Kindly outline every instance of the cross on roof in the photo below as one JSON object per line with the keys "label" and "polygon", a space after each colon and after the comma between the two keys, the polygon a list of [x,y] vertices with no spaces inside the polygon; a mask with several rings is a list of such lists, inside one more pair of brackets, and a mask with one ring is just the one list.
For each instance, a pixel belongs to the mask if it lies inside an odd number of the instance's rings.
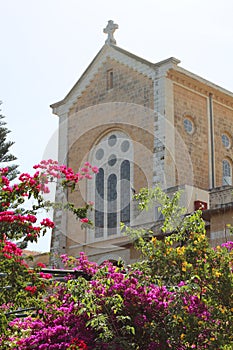
{"label": "cross on roof", "polygon": [[116,24],[111,20],[109,20],[107,25],[106,28],[103,29],[103,32],[106,34],[108,34],[108,37],[106,41],[104,42],[107,44],[112,44],[116,45],[116,41],[113,35],[116,29],[118,29],[118,24]]}

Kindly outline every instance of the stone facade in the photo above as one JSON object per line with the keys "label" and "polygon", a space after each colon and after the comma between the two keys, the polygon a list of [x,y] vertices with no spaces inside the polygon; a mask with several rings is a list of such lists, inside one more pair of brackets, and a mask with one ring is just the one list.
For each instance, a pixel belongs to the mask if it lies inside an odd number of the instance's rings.
{"label": "stone facade", "polygon": [[209,237],[212,245],[216,246],[227,240],[232,240],[232,235],[230,230],[230,226],[233,226],[233,191],[232,186],[220,186],[222,187],[217,187],[211,190],[209,194],[209,209],[204,212],[203,215],[204,219],[210,222],[210,228]]}
{"label": "stone facade", "polygon": [[[186,157],[183,156],[182,148],[179,147],[179,142],[176,138],[176,162],[177,166],[180,166],[183,171],[180,175],[181,178],[177,178],[178,182],[183,183],[192,180],[194,186],[204,189],[209,189],[209,170],[207,165],[208,163],[208,124],[207,105],[208,101],[206,97],[201,96],[193,91],[188,90],[183,86],[174,84],[174,94],[175,116],[175,127],[177,131],[177,138],[180,137],[184,142],[186,149],[187,155],[190,155],[192,167],[193,178],[189,177],[190,173],[190,169]],[[184,128],[184,118],[189,118],[193,124],[194,130],[192,133],[188,134]]]}
{"label": "stone facade", "polygon": [[[209,204],[209,190],[223,184],[223,160],[227,160],[225,172],[229,181],[232,173],[233,152],[232,147],[233,125],[233,94],[179,67],[179,61],[172,58],[154,64],[132,54],[114,45],[106,43],[73,88],[63,100],[52,105],[53,112],[60,117],[59,146],[59,161],[65,163],[76,171],[88,160],[95,166],[95,150],[102,141],[112,135],[124,135],[130,142],[132,149],[130,164],[130,188],[137,192],[141,187],[154,186],[159,183],[164,188],[183,187],[185,194],[185,205],[189,211],[194,210],[194,201],[199,200]],[[55,214],[55,220],[59,225],[53,236],[51,247],[51,252],[66,253],[76,256],[79,251],[86,251],[92,260],[101,262],[105,259],[116,260],[120,256],[127,264],[136,259],[137,255],[127,238],[118,233],[109,235],[105,239],[95,238],[95,230],[81,229],[80,224],[68,214],[61,211]],[[89,200],[95,201],[95,178],[87,183],[81,182],[79,188],[67,197],[78,206]],[[152,225],[155,219],[155,209],[144,215],[137,213],[131,194],[130,199],[130,226]],[[116,205],[119,211],[120,195],[119,185]],[[111,168],[107,164],[102,164],[105,170],[110,172]],[[229,141],[229,145],[223,144],[223,136]],[[91,213],[92,216],[95,222],[95,214]],[[122,153],[115,155],[118,159]],[[107,190],[107,182],[103,182]],[[230,174],[226,173],[230,168]],[[61,199],[57,193],[57,199]]]}

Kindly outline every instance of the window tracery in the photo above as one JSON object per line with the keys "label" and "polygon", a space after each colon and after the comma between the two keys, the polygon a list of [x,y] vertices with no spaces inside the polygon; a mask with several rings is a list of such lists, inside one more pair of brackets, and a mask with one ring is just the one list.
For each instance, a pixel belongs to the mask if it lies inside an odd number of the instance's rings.
{"label": "window tracery", "polygon": [[132,194],[131,190],[133,178],[133,146],[130,138],[123,132],[116,130],[118,131],[113,131],[104,136],[94,148],[92,152],[92,156],[91,163],[99,167],[99,172],[96,176],[91,188],[89,191],[89,199],[93,198],[93,192],[95,201],[94,210],[94,214],[93,218],[95,227],[94,232],[94,238],[90,230],[89,236],[90,240],[107,239],[120,234],[120,222],[123,222],[129,226],[131,213],[131,205],[130,205]]}

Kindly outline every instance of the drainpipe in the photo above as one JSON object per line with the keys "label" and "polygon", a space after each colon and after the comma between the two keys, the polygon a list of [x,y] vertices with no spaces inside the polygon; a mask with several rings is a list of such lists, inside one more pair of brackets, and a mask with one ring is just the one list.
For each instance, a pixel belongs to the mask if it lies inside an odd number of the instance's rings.
{"label": "drainpipe", "polygon": [[213,97],[212,93],[209,93],[209,126],[210,144],[210,154],[211,172],[211,179],[210,187],[211,189],[215,188],[215,170],[214,151],[214,130],[213,111]]}

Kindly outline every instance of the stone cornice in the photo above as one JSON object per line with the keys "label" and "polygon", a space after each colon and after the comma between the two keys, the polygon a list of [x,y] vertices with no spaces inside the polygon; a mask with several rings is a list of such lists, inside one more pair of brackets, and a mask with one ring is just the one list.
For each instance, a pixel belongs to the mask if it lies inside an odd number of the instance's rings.
{"label": "stone cornice", "polygon": [[207,98],[211,93],[213,97],[213,101],[222,104],[231,108],[233,108],[233,93],[223,88],[192,73],[180,67],[176,67],[171,69],[167,72],[167,77],[177,84],[182,86]]}

